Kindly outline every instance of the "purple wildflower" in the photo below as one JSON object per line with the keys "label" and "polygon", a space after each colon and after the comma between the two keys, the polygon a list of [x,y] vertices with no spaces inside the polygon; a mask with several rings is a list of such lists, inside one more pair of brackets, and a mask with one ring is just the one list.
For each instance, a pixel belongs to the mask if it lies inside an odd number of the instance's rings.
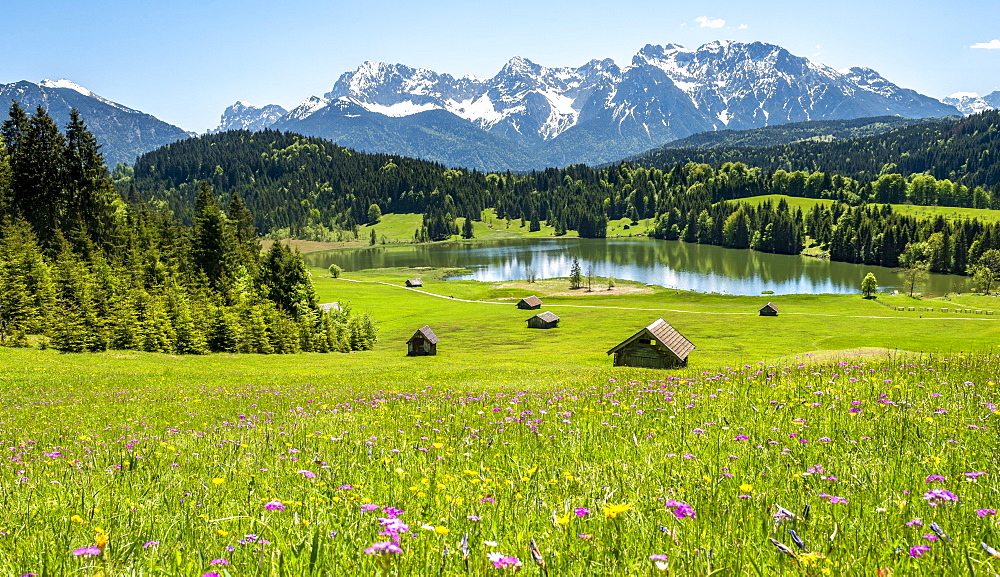
{"label": "purple wildflower", "polygon": [[399,554],[403,552],[397,543],[392,541],[388,541],[384,542],[378,542],[373,544],[369,547],[364,549],[363,552],[369,555],[388,553]]}
{"label": "purple wildflower", "polygon": [[143,548],[147,548],[154,547],[160,544],[160,542],[156,540],[150,540],[152,541],[147,541],[143,546]]}
{"label": "purple wildflower", "polygon": [[583,507],[579,507],[574,510],[575,515],[579,517],[583,517],[590,514],[591,510],[587,508]]}
{"label": "purple wildflower", "polygon": [[314,472],[307,470],[298,470],[297,473],[302,475],[306,478],[316,478],[316,474]]}
{"label": "purple wildflower", "polygon": [[978,509],[974,512],[980,517],[994,516],[998,513],[995,509]]}
{"label": "purple wildflower", "polygon": [[909,551],[909,556],[915,558],[919,558],[925,553],[930,550],[930,547],[925,545],[918,545],[913,547]]}
{"label": "purple wildflower", "polygon": [[399,517],[406,512],[402,510],[391,506],[385,506],[382,510],[388,518],[392,518]]}
{"label": "purple wildflower", "polygon": [[280,501],[275,500],[269,502],[264,505],[265,509],[273,511],[285,511],[285,505]]}
{"label": "purple wildflower", "polygon": [[226,559],[214,559],[210,561],[209,565],[212,566],[218,565],[221,566],[227,566],[231,563]]}
{"label": "purple wildflower", "polygon": [[958,497],[953,493],[945,489],[933,489],[923,494],[923,499],[927,500],[929,505],[936,506],[942,503],[950,501],[959,501]]}
{"label": "purple wildflower", "polygon": [[930,475],[926,477],[926,483],[939,482],[943,482],[946,480],[944,476],[940,475]]}
{"label": "purple wildflower", "polygon": [[686,503],[670,499],[665,502],[665,508],[671,509],[676,518],[680,519],[689,518],[696,518],[696,513],[692,506]]}
{"label": "purple wildflower", "polygon": [[96,556],[101,554],[101,550],[95,546],[89,546],[87,547],[79,548],[72,551],[72,554],[76,556]]}
{"label": "purple wildflower", "polygon": [[913,520],[906,522],[905,525],[909,527],[918,527],[923,525],[923,521],[920,519],[913,519]]}
{"label": "purple wildflower", "polygon": [[380,506],[375,504],[363,504],[360,506],[363,512],[371,512],[380,509]]}

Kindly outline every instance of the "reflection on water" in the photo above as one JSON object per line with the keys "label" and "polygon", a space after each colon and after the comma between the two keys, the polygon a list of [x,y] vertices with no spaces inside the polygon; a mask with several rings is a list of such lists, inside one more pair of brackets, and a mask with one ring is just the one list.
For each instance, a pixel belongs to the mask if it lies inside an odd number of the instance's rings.
{"label": "reflection on water", "polygon": [[[470,268],[474,273],[459,278],[492,281],[525,279],[531,271],[539,278],[568,277],[574,257],[579,259],[584,273],[600,277],[609,276],[685,290],[742,295],[759,295],[763,291],[772,291],[776,294],[819,293],[857,293],[867,271],[876,274],[881,290],[904,287],[902,276],[887,268],[836,262],[795,255],[779,255],[680,242],[648,239],[523,239],[466,244],[452,243],[397,246],[323,252],[304,255],[308,264],[325,268],[334,263],[349,271],[373,268],[433,266]],[[952,275],[931,275],[923,286],[923,293],[934,294],[964,290],[969,278]]]}

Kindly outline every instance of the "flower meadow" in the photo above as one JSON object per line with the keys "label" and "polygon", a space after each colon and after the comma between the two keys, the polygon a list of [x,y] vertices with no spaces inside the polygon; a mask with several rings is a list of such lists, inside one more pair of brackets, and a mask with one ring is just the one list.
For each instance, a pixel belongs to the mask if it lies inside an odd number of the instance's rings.
{"label": "flower meadow", "polygon": [[0,423],[3,452],[0,564],[11,575],[499,575],[511,573],[551,575],[763,574],[996,574],[1000,546],[996,419],[998,354],[946,358],[889,358],[778,366],[765,363],[698,372],[632,371],[631,378],[582,376],[575,384],[513,386],[500,382],[471,391],[358,373],[337,381],[277,387],[264,384],[173,381],[92,387],[79,380],[28,387],[5,385]]}

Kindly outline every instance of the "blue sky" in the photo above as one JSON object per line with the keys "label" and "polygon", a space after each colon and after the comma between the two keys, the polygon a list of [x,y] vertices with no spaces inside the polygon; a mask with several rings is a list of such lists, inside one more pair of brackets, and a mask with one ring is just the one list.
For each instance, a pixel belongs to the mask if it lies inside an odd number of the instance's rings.
{"label": "blue sky", "polygon": [[[311,95],[329,91],[339,75],[366,60],[384,60],[459,75],[493,76],[511,56],[519,55],[546,66],[577,66],[591,59],[611,57],[624,66],[644,44],[678,43],[692,48],[716,39],[769,42],[836,68],[860,65],[872,67],[895,83],[938,98],[960,90],[987,93],[1000,89],[1000,2],[961,0],[945,2],[882,0],[823,2],[760,1],[690,2],[631,0],[523,1],[519,0],[398,2],[382,0],[327,1],[131,0],[45,0],[5,4],[4,49],[0,58],[0,82],[68,78],[112,100],[149,113],[184,128],[201,132],[216,125],[223,109],[239,99],[258,105],[277,103],[289,108]],[[996,48],[971,48],[978,44]]]}

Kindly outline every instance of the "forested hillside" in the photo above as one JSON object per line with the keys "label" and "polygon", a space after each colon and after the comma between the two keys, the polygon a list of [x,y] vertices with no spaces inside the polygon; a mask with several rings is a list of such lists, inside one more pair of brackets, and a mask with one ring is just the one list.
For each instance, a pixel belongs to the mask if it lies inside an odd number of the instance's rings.
{"label": "forested hillside", "polygon": [[64,133],[41,107],[31,116],[14,103],[0,131],[0,346],[37,344],[68,352],[128,349],[190,355],[212,351],[271,353],[345,351],[371,348],[376,337],[374,323],[368,315],[354,315],[347,309],[330,313],[318,306],[311,280],[299,254],[278,242],[263,256],[251,213],[237,195],[229,195],[221,205],[207,183],[201,183],[186,209],[193,219],[190,225],[181,224],[167,212],[139,203],[128,204],[116,193],[94,137],[74,109]]}
{"label": "forested hillside", "polygon": [[717,166],[727,162],[742,162],[769,172],[781,169],[789,171],[800,170],[831,172],[863,181],[871,181],[886,173],[897,173],[907,176],[926,173],[940,180],[947,179],[970,186],[981,186],[996,190],[1000,180],[1000,157],[995,152],[1000,140],[1000,111],[993,110],[963,118],[916,124],[867,138],[826,142],[801,142],[761,148],[724,146],[707,149],[676,149],[672,146],[660,148],[634,158],[629,161],[647,167],[668,167],[679,163],[694,162]]}
{"label": "forested hillside", "polygon": [[934,118],[915,119],[896,116],[881,116],[877,117],[845,120],[825,120],[789,123],[744,130],[722,130],[702,132],[688,137],[670,142],[656,149],[657,151],[666,150],[704,148],[765,147],[796,143],[800,141],[811,140],[819,142],[831,142],[837,140],[865,138],[881,134],[910,125],[942,121]]}

